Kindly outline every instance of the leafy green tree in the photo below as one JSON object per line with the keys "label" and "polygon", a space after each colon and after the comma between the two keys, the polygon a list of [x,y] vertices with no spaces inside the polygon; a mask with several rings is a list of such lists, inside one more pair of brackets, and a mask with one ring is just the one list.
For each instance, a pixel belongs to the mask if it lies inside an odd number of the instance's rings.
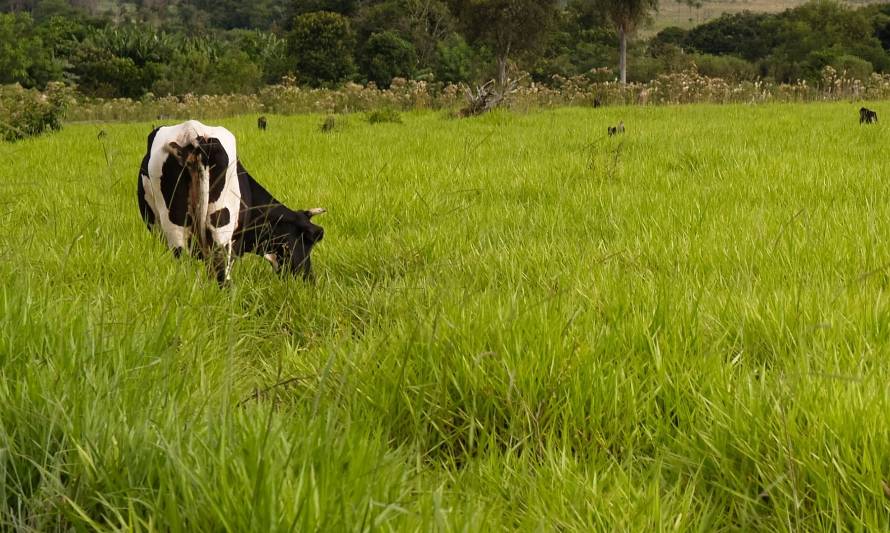
{"label": "leafy green tree", "polygon": [[187,45],[178,48],[174,53],[164,73],[160,80],[156,80],[152,87],[152,92],[159,94],[171,94],[202,93],[206,91],[208,73],[211,69],[214,55],[200,45],[200,42],[192,42]]}
{"label": "leafy green tree", "polygon": [[455,21],[448,7],[443,0],[377,0],[364,3],[357,11],[352,19],[357,36],[358,43],[363,46],[372,34],[384,31],[392,31],[411,43],[415,48],[421,68],[432,67],[435,61],[438,43],[444,40],[455,31]]}
{"label": "leafy green tree", "polygon": [[689,31],[676,26],[669,26],[658,32],[649,42],[650,49],[671,45],[682,48],[685,45]]}
{"label": "leafy green tree", "polygon": [[205,92],[212,94],[251,93],[257,90],[262,84],[263,73],[260,65],[253,61],[249,55],[243,51],[231,49],[224,52],[218,61],[214,63],[208,74],[208,86]]}
{"label": "leafy green tree", "polygon": [[28,14],[0,14],[0,83],[20,83],[28,79],[28,70],[31,64],[31,59],[28,53],[28,44],[30,40],[27,36],[31,29],[31,20]]}
{"label": "leafy green tree", "polygon": [[456,33],[437,43],[437,55],[434,70],[437,79],[446,82],[465,82],[470,80],[473,74],[476,53],[463,37]]}
{"label": "leafy green tree", "polygon": [[30,11],[37,22],[41,22],[57,16],[72,18],[82,15],[83,13],[72,5],[68,0],[41,0],[34,3],[34,7]]}
{"label": "leafy green tree", "polygon": [[415,50],[412,44],[391,31],[372,34],[365,45],[362,55],[361,62],[362,71],[369,81],[373,81],[380,87],[387,88],[394,77],[410,77],[415,69],[417,60]]}
{"label": "leafy green tree", "polygon": [[885,51],[890,51],[890,4],[880,4],[864,8],[866,16],[872,20],[872,24],[874,28],[874,35],[880,40],[881,44]]}
{"label": "leafy green tree", "polygon": [[228,40],[235,49],[243,51],[249,56],[250,60],[261,67],[263,80],[267,83],[278,83],[291,67],[287,54],[287,42],[273,33],[254,30],[234,30],[227,35]]}
{"label": "leafy green tree", "polygon": [[285,6],[276,0],[191,0],[200,13],[206,14],[209,18],[209,24],[216,28],[231,29],[239,28],[248,29],[269,29],[274,21],[283,19]]}
{"label": "leafy green tree", "polygon": [[565,76],[590,75],[591,70],[614,62],[616,55],[614,48],[615,33],[611,28],[609,22],[592,2],[580,0],[572,0],[560,14],[553,28],[536,53],[537,57],[531,72],[534,79],[546,83],[552,81],[555,75]]}
{"label": "leafy green tree", "polygon": [[557,14],[557,0],[451,0],[451,5],[465,35],[478,46],[488,47],[496,58],[498,86],[506,86],[508,61],[511,56],[527,52],[535,48],[546,35]]}
{"label": "leafy green tree", "polygon": [[346,17],[333,12],[313,12],[298,16],[294,22],[293,29],[288,36],[288,50],[301,80],[313,86],[326,86],[335,85],[347,80],[355,73],[353,54],[355,39],[349,21]]}
{"label": "leafy green tree", "polygon": [[36,28],[39,36],[48,46],[52,54],[57,57],[64,58],[71,56],[79,45],[95,28],[80,17],[74,17],[54,16],[43,22]]}
{"label": "leafy green tree", "polygon": [[50,48],[45,45],[28,13],[0,14],[0,83],[19,83],[25,87],[45,87],[48,82],[62,79],[62,64],[53,58]]}
{"label": "leafy green tree", "polygon": [[336,13],[346,16],[350,16],[354,15],[359,5],[359,0],[291,0],[290,7],[290,13],[293,17],[308,13],[324,11]]}
{"label": "leafy green tree", "polygon": [[890,60],[864,10],[854,10],[836,2],[824,1],[814,1],[770,17],[767,23],[770,31],[774,34],[775,44],[762,62],[769,74],[779,81],[792,81],[799,78],[815,81],[820,78],[820,72],[827,64],[842,70],[848,66],[861,75],[870,69],[863,63],[850,61],[848,56],[855,56],[869,63],[871,67],[880,70],[890,69]]}
{"label": "leafy green tree", "polygon": [[90,45],[85,44],[76,50],[74,56],[70,59],[72,63],[72,72],[78,84],[79,89],[89,95],[100,97],[124,97],[137,98],[143,95],[150,85],[145,83],[142,70],[138,67],[132,59],[119,57],[107,50]]}
{"label": "leafy green tree", "polygon": [[703,53],[718,55],[730,54],[751,61],[765,57],[778,43],[776,41],[775,16],[763,13],[742,12],[734,14],[725,14],[718,18],[696,27],[687,32],[685,36],[685,45],[690,49]]}

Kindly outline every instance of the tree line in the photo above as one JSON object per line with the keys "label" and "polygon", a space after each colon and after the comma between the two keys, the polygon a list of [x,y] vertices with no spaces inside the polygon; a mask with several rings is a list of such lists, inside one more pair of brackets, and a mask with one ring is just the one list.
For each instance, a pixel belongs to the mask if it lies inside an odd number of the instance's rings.
{"label": "tree line", "polygon": [[861,78],[875,71],[890,72],[890,4],[851,8],[835,2],[817,0],[779,14],[745,13],[723,16],[689,30],[669,27],[648,39],[633,38],[657,8],[657,0],[290,0],[137,0],[130,2],[87,0],[0,0],[0,82],[40,88],[53,81],[72,83],[87,96],[140,98],[145,95],[251,93],[288,75],[308,87],[334,87],[350,81],[386,87],[397,77],[442,82],[469,82],[493,78],[503,84],[513,71],[527,72],[534,81],[548,83],[559,77],[585,76],[595,80],[646,81],[662,73],[681,70],[695,63],[703,74],[733,79],[769,78],[779,82],[818,80],[821,69],[829,65]]}

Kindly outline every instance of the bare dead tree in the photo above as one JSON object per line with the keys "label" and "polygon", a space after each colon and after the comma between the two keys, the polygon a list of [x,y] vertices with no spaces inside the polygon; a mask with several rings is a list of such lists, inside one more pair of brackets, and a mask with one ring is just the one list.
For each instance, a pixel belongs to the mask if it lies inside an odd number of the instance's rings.
{"label": "bare dead tree", "polygon": [[494,78],[481,86],[477,86],[475,92],[467,85],[462,85],[464,92],[467,105],[459,111],[459,116],[464,117],[474,116],[486,113],[499,106],[505,104],[511,95],[516,92],[519,82],[524,78],[512,79],[508,78],[502,87],[499,87]]}

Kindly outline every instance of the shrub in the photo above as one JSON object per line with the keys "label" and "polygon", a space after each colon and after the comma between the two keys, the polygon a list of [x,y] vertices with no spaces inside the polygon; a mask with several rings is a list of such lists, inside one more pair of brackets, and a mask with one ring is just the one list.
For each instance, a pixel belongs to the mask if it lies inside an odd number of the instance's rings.
{"label": "shrub", "polygon": [[845,72],[850,77],[861,80],[868,79],[873,71],[873,65],[869,62],[859,57],[851,55],[840,55],[832,62],[832,66],[838,71]]}
{"label": "shrub", "polygon": [[665,45],[670,45],[677,46],[682,48],[689,32],[688,31],[676,26],[669,26],[657,33],[649,42],[649,47],[657,49]]}
{"label": "shrub", "polygon": [[368,115],[368,122],[372,124],[385,123],[402,123],[401,117],[398,111],[392,108],[382,108],[384,109],[379,109],[372,112]]}
{"label": "shrub", "polygon": [[355,71],[352,53],[355,39],[348,19],[341,15],[329,12],[314,12],[298,16],[294,21],[294,27],[288,37],[288,51],[293,60],[301,81],[315,87],[336,85],[350,78]]}
{"label": "shrub", "polygon": [[[299,113],[341,114],[366,112],[362,119],[377,122],[386,117],[398,116],[398,112],[419,109],[435,109],[456,110],[465,103],[463,86],[395,78],[388,90],[382,90],[371,84],[365,86],[349,83],[338,89],[309,89],[295,85],[293,77],[286,77],[281,84],[265,87],[255,94],[156,96],[148,95],[138,100],[124,98],[112,99],[82,98],[65,115],[70,120],[151,120],[158,115],[183,119],[199,116],[211,119],[254,113],[294,114]],[[701,103],[750,103],[861,99],[878,100],[890,98],[890,74],[872,73],[867,79],[856,79],[846,71],[838,71],[829,65],[823,68],[816,83],[802,81],[792,84],[783,84],[761,79],[734,81],[703,75],[693,64],[689,68],[661,76],[650,82],[621,84],[614,81],[596,81],[615,78],[611,71],[604,69],[568,78],[555,76],[545,84],[532,82],[520,84],[510,98],[510,106],[519,110],[569,105],[592,106],[595,99],[606,105]]]}
{"label": "shrub", "polygon": [[72,90],[59,83],[50,83],[46,93],[42,93],[36,90],[22,88],[19,84],[0,86],[0,138],[10,142],[40,134],[47,130],[57,130],[61,128],[61,119],[68,105],[72,99]]}
{"label": "shrub", "polygon": [[692,55],[699,72],[705,76],[716,78],[722,78],[735,81],[742,80],[752,80],[756,78],[757,74],[755,66],[743,59],[732,56],[717,56],[708,54]]}

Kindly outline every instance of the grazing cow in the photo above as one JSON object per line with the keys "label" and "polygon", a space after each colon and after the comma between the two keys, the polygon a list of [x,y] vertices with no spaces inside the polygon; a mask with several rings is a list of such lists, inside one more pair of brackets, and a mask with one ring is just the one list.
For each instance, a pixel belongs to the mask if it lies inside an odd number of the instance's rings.
{"label": "grazing cow", "polygon": [[267,120],[265,116],[260,116],[257,121],[258,130],[259,129],[265,131],[267,128]]}
{"label": "grazing cow", "polygon": [[877,113],[875,111],[868,109],[862,106],[859,111],[859,121],[860,125],[864,123],[868,124],[871,123],[877,123],[878,121]]}
{"label": "grazing cow", "polygon": [[618,125],[614,127],[610,126],[608,128],[608,135],[611,136],[619,134],[623,134],[625,130],[623,123],[623,121],[619,121]]}
{"label": "grazing cow", "polygon": [[602,103],[599,97],[595,97],[593,102],[593,106],[594,108],[598,108],[602,106]]}
{"label": "grazing cow", "polygon": [[238,160],[234,135],[225,128],[208,126],[196,121],[189,121],[178,125],[158,128],[149,133],[146,152],[141,165],[137,193],[140,212],[149,229],[159,224],[174,255],[178,257],[186,246],[196,250],[198,256],[205,260],[221,286],[230,279],[231,266],[235,257],[250,252],[263,256],[278,270],[302,275],[307,280],[312,278],[310,255],[313,246],[323,238],[324,230],[311,222],[311,218],[326,211],[320,208],[294,212],[279,202],[251,177]]}

